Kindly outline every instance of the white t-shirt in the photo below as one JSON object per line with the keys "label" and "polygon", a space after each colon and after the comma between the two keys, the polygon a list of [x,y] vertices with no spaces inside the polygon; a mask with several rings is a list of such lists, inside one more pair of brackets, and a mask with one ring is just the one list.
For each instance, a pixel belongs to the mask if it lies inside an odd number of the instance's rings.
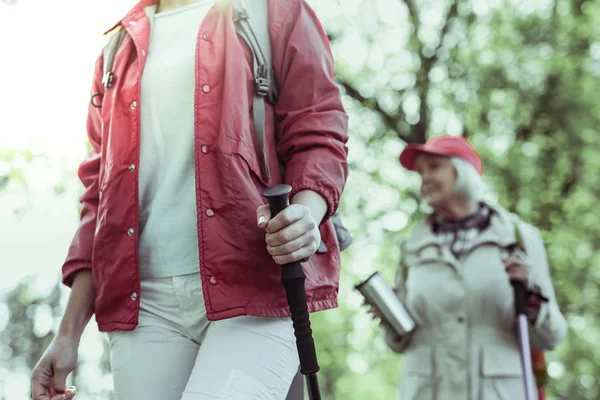
{"label": "white t-shirt", "polygon": [[140,111],[141,115],[141,132],[139,178],[139,213],[140,225],[139,256],[141,277],[164,277],[181,275],[199,271],[199,254],[195,189],[194,134],[194,101],[196,41],[201,23],[215,0],[201,0],[191,5],[155,14],[155,6],[148,6],[145,10],[151,22],[151,30],[147,57],[141,81]]}

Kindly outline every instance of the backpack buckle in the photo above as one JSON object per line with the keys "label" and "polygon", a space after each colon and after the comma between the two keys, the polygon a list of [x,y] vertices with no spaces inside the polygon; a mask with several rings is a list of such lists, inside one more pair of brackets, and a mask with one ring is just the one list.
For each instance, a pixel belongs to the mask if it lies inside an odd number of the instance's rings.
{"label": "backpack buckle", "polygon": [[111,70],[104,75],[102,79],[102,83],[105,88],[111,88],[114,80],[114,74]]}
{"label": "backpack buckle", "polygon": [[268,95],[270,86],[270,79],[266,78],[256,78],[255,81],[255,90],[258,95],[263,96],[263,97]]}
{"label": "backpack buckle", "polygon": [[257,94],[264,97],[268,95],[270,91],[271,85],[272,85],[270,75],[270,69],[263,65],[260,65],[257,69],[257,73],[255,79],[255,90]]}
{"label": "backpack buckle", "polygon": [[233,11],[233,19],[234,23],[236,23],[242,20],[246,20],[248,19],[248,15],[246,11],[243,7],[236,7]]}

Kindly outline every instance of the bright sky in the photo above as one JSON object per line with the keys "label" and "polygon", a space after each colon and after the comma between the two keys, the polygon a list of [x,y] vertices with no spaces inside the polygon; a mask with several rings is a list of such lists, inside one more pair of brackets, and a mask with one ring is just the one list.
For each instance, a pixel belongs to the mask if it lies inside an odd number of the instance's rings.
{"label": "bright sky", "polygon": [[[13,186],[0,199],[0,242],[2,278],[0,288],[10,286],[26,274],[41,273],[46,277],[56,277],[77,224],[76,202],[72,201],[80,189],[74,185],[64,196],[53,196],[52,190],[66,170],[71,174],[85,155],[85,122],[88,96],[94,63],[101,48],[102,33],[133,2],[118,0],[106,0],[93,2],[70,0],[48,2],[32,0],[19,0],[16,6],[0,5],[0,52],[2,59],[0,74],[3,78],[0,88],[0,148],[24,149],[31,143],[35,152],[47,155],[48,159],[27,169],[28,192],[24,192]],[[27,211],[14,215],[13,210],[25,206]],[[39,279],[49,283],[55,279]]]}

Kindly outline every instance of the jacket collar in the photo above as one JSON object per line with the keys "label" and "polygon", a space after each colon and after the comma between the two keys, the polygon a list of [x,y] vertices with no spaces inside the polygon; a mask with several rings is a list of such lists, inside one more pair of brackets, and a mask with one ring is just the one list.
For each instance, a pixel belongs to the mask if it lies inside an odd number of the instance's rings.
{"label": "jacket collar", "polygon": [[[504,247],[514,244],[517,240],[515,233],[516,216],[500,206],[487,203],[486,204],[493,212],[491,219],[490,226],[481,233],[475,240],[472,249],[485,243],[492,243]],[[433,216],[429,215],[415,227],[411,236],[405,244],[405,249],[412,252],[419,251],[424,248],[432,245],[442,247],[441,238],[433,233],[431,225]]]}
{"label": "jacket collar", "polygon": [[[129,23],[133,23],[137,22],[140,18],[145,16],[144,9],[149,6],[156,5],[158,4],[159,0],[140,0],[122,19],[117,22],[109,29],[104,32],[103,35],[109,34],[111,32],[121,26]],[[217,6],[216,9],[219,11],[224,11],[233,4],[231,0],[216,0],[215,2]]]}
{"label": "jacket collar", "polygon": [[105,35],[111,32],[117,28],[123,25],[132,21],[137,21],[140,17],[144,16],[144,8],[148,6],[158,4],[158,0],[140,0],[122,19],[117,22],[109,29],[104,32],[104,36]]}

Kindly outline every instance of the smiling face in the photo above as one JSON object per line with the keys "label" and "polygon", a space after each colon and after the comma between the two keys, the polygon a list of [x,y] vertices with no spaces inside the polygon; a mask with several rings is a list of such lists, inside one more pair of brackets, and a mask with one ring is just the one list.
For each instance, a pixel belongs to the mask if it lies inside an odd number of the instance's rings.
{"label": "smiling face", "polygon": [[457,178],[457,174],[450,158],[426,153],[422,153],[417,158],[415,162],[415,169],[422,178],[420,193],[422,198],[434,209],[443,204],[449,201],[454,197]]}

